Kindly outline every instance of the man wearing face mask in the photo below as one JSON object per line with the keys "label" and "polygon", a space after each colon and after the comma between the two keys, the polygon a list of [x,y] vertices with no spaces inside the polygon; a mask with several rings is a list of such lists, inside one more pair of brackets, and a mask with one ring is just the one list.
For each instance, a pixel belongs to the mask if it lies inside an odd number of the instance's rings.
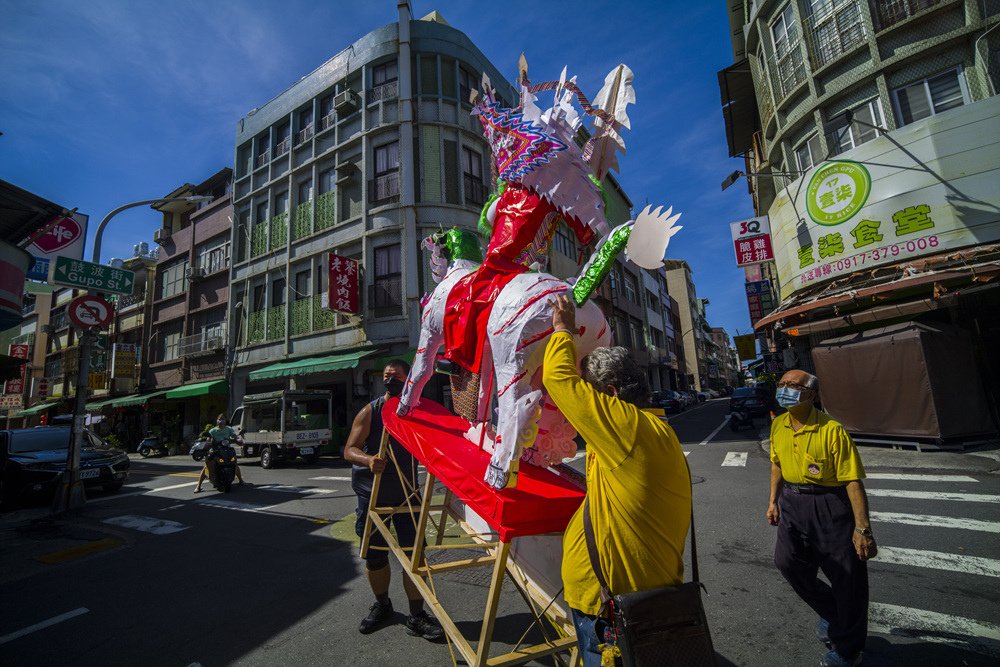
{"label": "man wearing face mask", "polygon": [[[778,528],[774,559],[776,565],[796,592],[819,616],[816,634],[830,648],[819,664],[828,667],[860,665],[867,636],[868,580],[866,561],[878,553],[870,525],[867,499],[862,481],[865,475],[858,452],[851,438],[840,424],[814,406],[818,391],[818,378],[801,370],[791,370],[783,376],[777,386],[776,399],[788,411],[772,421],[770,440],[771,479],[767,521]],[[831,584],[816,578],[820,568]]]}
{"label": "man wearing face mask", "polygon": [[[235,442],[238,436],[233,428],[227,425],[227,420],[224,413],[220,413],[217,417],[216,426],[209,430],[208,434],[216,445],[224,440]],[[199,476],[194,494],[202,492],[202,484],[209,474],[208,466],[210,458],[206,457],[206,462]],[[237,463],[236,468],[236,475],[240,485],[244,484],[240,469]]]}
{"label": "man wearing face mask", "polygon": [[[389,440],[396,462],[378,456],[383,432],[382,411],[386,401],[401,394],[410,368],[406,361],[394,358],[383,368],[383,381],[386,389],[385,394],[368,404],[356,415],[344,451],[344,459],[352,463],[352,488],[357,495],[356,532],[359,537],[363,535],[375,474],[382,473],[377,502],[377,506],[396,506],[404,503],[408,493],[407,488],[417,489],[417,462],[405,447],[390,436]],[[376,600],[359,626],[359,631],[365,635],[381,627],[394,613],[388,593],[391,575],[387,545],[380,532],[373,530],[366,562],[367,577]],[[438,641],[443,637],[443,631],[434,619],[424,610],[422,597],[410,578],[404,573],[403,584],[409,603],[409,614],[406,624],[408,634]],[[416,538],[416,526],[410,512],[402,512],[390,516],[398,544],[405,549],[412,548]],[[416,496],[410,499],[415,508],[420,506],[420,498]],[[404,487],[402,475],[408,486]]]}

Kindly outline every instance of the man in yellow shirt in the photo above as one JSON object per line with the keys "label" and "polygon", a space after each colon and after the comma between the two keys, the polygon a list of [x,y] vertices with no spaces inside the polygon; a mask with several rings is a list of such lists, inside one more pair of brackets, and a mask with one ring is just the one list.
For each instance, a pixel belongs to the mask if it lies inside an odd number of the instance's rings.
{"label": "man in yellow shirt", "polygon": [[[876,555],[877,549],[870,526],[867,500],[863,484],[865,473],[855,444],[840,424],[813,406],[818,393],[818,378],[801,370],[786,372],[778,384],[776,399],[788,411],[772,421],[770,441],[771,478],[769,503],[766,516],[770,524],[778,527],[774,558],[775,564],[799,596],[820,616],[816,635],[831,648],[819,663],[826,667],[841,667],[860,664],[867,636],[868,584],[866,561]],[[817,578],[819,568],[826,575],[829,585]]]}
{"label": "man in yellow shirt", "polygon": [[[554,303],[553,333],[547,345],[543,365],[543,383],[551,398],[587,443],[586,475],[587,495],[601,568],[614,595],[682,583],[684,544],[691,517],[691,480],[680,444],[671,426],[639,408],[649,400],[649,390],[645,375],[626,348],[598,348],[581,361],[582,376],[577,370],[575,347],[575,308],[568,298],[560,295]],[[584,533],[581,507],[569,522],[564,536],[562,570],[565,598],[572,611],[585,667],[600,665],[601,653],[597,646],[608,642],[608,624],[596,619],[600,606],[600,588],[590,560]]]}

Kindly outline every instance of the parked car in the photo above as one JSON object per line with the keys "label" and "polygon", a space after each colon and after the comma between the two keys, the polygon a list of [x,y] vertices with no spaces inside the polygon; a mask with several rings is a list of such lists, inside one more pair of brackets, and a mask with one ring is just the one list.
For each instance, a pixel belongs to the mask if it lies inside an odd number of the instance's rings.
{"label": "parked car", "polygon": [[689,390],[678,391],[682,398],[685,402],[685,407],[695,405],[699,402],[695,393]]}
{"label": "parked car", "polygon": [[767,397],[761,389],[744,387],[736,389],[730,399],[730,412],[743,412],[748,414],[752,417],[767,416],[769,411],[769,402]]}
{"label": "parked car", "polygon": [[[0,431],[0,505],[13,505],[24,498],[52,493],[66,468],[71,428],[57,426]],[[129,459],[125,452],[113,448],[87,429],[83,435],[84,443],[80,455],[80,477],[86,487],[98,486],[110,493],[121,488],[127,479],[129,471]]]}
{"label": "parked car", "polygon": [[687,405],[685,401],[678,392],[671,390],[663,390],[653,393],[653,405],[661,408],[668,413],[678,413],[684,410]]}

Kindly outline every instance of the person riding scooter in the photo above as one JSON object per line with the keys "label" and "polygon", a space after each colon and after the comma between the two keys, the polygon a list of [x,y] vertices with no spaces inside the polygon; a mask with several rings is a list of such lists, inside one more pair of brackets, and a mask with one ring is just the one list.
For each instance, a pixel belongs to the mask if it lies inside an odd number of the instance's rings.
{"label": "person riding scooter", "polygon": [[[213,445],[218,444],[226,440],[235,442],[237,438],[235,430],[228,426],[225,414],[220,413],[217,417],[216,426],[208,431]],[[205,465],[199,476],[196,488],[193,493],[200,493],[203,481],[209,476],[209,467],[213,457],[207,456]],[[240,468],[237,463],[236,468],[236,475],[240,485],[244,484]]]}

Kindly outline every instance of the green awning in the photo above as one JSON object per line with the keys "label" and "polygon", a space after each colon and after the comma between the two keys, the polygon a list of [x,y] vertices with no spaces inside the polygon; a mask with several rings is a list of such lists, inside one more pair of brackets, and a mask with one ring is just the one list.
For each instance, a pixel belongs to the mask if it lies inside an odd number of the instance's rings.
{"label": "green awning", "polygon": [[375,351],[370,349],[335,355],[311,358],[275,364],[253,371],[249,375],[249,381],[288,377],[342,370],[356,367],[361,359],[373,353]]}
{"label": "green awning", "polygon": [[209,381],[189,384],[166,391],[165,398],[169,400],[178,399],[208,395],[228,395],[229,389],[228,381],[224,379]]}
{"label": "green awning", "polygon": [[20,411],[12,415],[15,417],[25,417],[39,414],[59,404],[59,401],[54,401],[40,404]]}
{"label": "green awning", "polygon": [[100,400],[94,401],[86,404],[85,409],[86,407],[87,412],[94,412],[98,411],[103,407],[113,402],[116,399],[110,399],[106,397],[102,397]]}
{"label": "green awning", "polygon": [[167,391],[163,390],[141,395],[132,395],[115,398],[107,401],[100,402],[100,407],[109,407],[116,408],[137,406],[142,405],[154,398],[162,397]]}

